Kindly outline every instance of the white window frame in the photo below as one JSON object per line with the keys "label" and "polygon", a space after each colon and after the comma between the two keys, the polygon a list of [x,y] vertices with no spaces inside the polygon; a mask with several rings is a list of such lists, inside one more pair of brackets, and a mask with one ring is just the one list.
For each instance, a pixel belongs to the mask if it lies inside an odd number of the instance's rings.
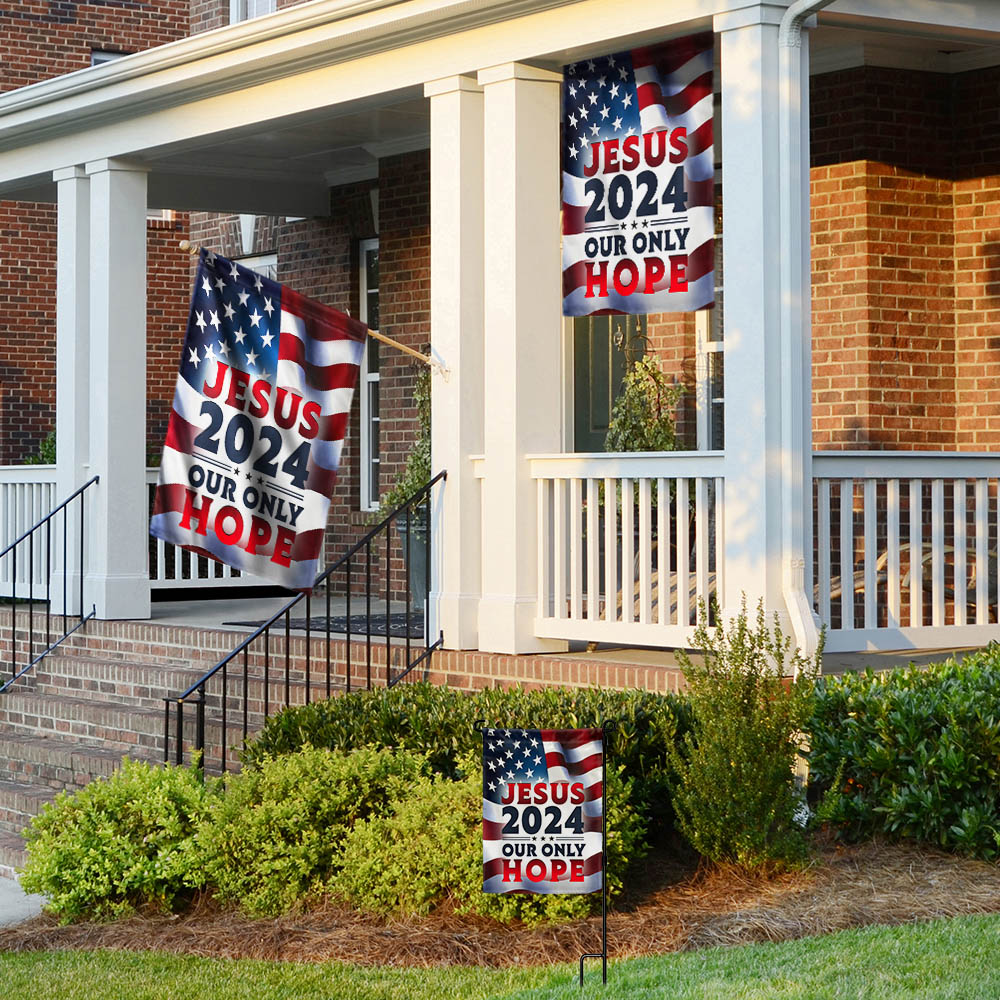
{"label": "white window frame", "polygon": [[275,0],[230,0],[230,23],[234,24],[273,13],[277,9]]}
{"label": "white window frame", "polygon": [[277,252],[243,256],[234,258],[240,265],[271,279],[277,281]]}
{"label": "white window frame", "polygon": [[[363,512],[377,511],[380,507],[379,498],[371,496],[370,483],[370,467],[381,460],[372,455],[371,424],[380,422],[380,415],[370,413],[370,385],[380,382],[380,374],[377,370],[373,372],[369,370],[369,347],[372,338],[367,338],[364,349],[359,384],[361,394],[360,405],[360,507]],[[368,324],[368,293],[373,290],[367,287],[366,253],[379,249],[379,238],[363,239],[359,243],[359,319]]]}
{"label": "white window frame", "polygon": [[[723,284],[715,284],[714,289],[715,308],[698,310],[696,314],[696,417],[697,447],[699,451],[711,450],[715,443],[711,439],[712,415],[713,404],[721,404],[725,413],[725,377],[723,373],[723,396],[715,399],[710,398],[711,386],[711,354],[720,354],[724,357],[724,310],[722,294]],[[722,231],[716,233],[716,253],[721,252],[722,242]],[[715,275],[720,273],[716,266]]]}
{"label": "white window frame", "polygon": [[105,64],[116,61],[130,53],[111,50],[107,50],[91,48],[91,67]]}

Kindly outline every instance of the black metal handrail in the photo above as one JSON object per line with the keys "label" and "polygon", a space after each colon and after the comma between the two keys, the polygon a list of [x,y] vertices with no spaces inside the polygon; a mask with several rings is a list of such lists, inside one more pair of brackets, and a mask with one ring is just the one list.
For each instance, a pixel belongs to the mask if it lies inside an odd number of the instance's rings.
{"label": "black metal handrail", "polygon": [[[10,677],[0,687],[1,695],[61,643],[95,615],[96,607],[84,615],[84,563],[86,522],[85,515],[85,494],[87,489],[99,481],[99,476],[95,475],[26,531],[0,551],[0,561],[9,556],[11,564],[10,625]],[[62,617],[62,634],[53,641],[51,628],[52,574],[52,529],[59,512],[63,512],[62,525],[62,599],[61,612],[54,617]],[[34,605],[35,536],[45,528],[45,596],[39,594],[37,601],[45,605],[45,645],[41,652],[35,654]],[[70,505],[79,498],[79,615],[68,614],[69,592],[68,526]],[[19,602],[28,604],[28,642],[25,660],[22,665],[17,654],[17,626],[16,619]],[[18,548],[26,542],[28,551],[27,573],[28,591],[27,601],[18,598],[17,560]],[[77,619],[72,628],[67,628],[68,622]]]}
{"label": "black metal handrail", "polygon": [[[432,552],[430,507],[433,487],[448,476],[443,470],[373,527],[337,561],[316,577],[313,589],[325,584],[325,695],[329,698],[334,690],[330,635],[346,635],[344,690],[351,693],[356,663],[352,663],[352,638],[365,639],[364,689],[373,688],[372,652],[373,548],[384,534],[385,687],[393,687],[427,661],[444,640],[441,634],[431,643],[429,625],[430,557]],[[249,733],[251,680],[262,685],[259,716],[266,719],[271,713],[271,683],[283,684],[283,697],[277,700],[281,708],[292,704],[291,611],[304,603],[305,630],[303,682],[305,704],[310,703],[312,684],[312,593],[297,594],[182,693],[164,698],[164,762],[171,760],[171,711],[174,707],[173,759],[178,765],[190,760],[203,767],[206,763],[206,709],[210,682],[218,683],[218,757],[220,773],[229,769],[231,758],[228,734],[235,727],[245,741]],[[420,510],[426,511],[426,559],[423,577],[425,592],[422,650],[412,659],[410,574],[414,516]],[[403,548],[405,662],[393,676],[392,655],[392,567],[390,526],[405,519],[407,528]],[[364,630],[352,631],[352,563],[360,558],[364,575]],[[331,583],[338,574],[343,574],[346,605],[344,633],[331,629]],[[271,628],[284,619],[283,679],[272,680]],[[231,700],[229,688],[229,665],[242,655],[242,683]],[[193,700],[195,714],[193,738],[184,739],[184,705]],[[261,656],[259,675],[251,677],[250,652],[259,639],[263,644],[254,651]]]}

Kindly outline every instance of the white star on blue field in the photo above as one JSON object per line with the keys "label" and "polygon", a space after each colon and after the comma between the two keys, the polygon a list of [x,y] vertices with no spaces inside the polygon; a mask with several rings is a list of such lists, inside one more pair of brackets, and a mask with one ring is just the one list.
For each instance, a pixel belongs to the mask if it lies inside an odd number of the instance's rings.
{"label": "white star on blue field", "polygon": [[248,374],[253,378],[262,378],[273,383],[276,372],[280,334],[280,284],[213,253],[201,251],[180,373],[193,388],[201,392],[206,378],[214,378],[214,361],[223,362]]}
{"label": "white star on blue field", "polygon": [[511,729],[498,729],[489,729],[484,732],[484,797],[499,804],[507,783],[528,783],[545,782],[548,778],[545,751],[539,730]]}
{"label": "white star on blue field", "polygon": [[590,160],[588,146],[592,143],[641,134],[640,116],[631,54],[626,51],[605,57],[577,62],[566,67],[562,91],[563,103],[563,170],[582,177],[584,165]]}

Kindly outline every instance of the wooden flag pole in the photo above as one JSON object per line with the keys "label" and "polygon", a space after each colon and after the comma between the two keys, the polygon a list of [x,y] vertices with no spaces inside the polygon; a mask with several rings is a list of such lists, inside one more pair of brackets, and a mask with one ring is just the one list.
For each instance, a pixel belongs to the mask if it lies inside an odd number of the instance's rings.
{"label": "wooden flag pole", "polygon": [[[428,365],[447,379],[450,371],[438,361],[417,351],[386,335],[374,330],[368,329],[367,332],[369,336],[398,350]],[[189,252],[192,256],[198,254],[200,248],[194,245],[189,240],[181,240],[178,247],[182,250]]]}

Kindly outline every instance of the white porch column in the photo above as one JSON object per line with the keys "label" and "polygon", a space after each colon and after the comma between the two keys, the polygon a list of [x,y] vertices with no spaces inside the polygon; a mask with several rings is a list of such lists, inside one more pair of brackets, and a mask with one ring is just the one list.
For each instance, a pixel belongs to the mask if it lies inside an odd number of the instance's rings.
{"label": "white porch column", "polygon": [[91,207],[90,366],[90,463],[100,480],[92,501],[88,505],[88,548],[90,556],[85,599],[96,604],[98,618],[149,618],[150,592],[148,573],[148,502],[145,482],[146,442],[146,171],[128,162],[107,159],[88,163]]}
{"label": "white porch column", "polygon": [[533,626],[537,597],[537,536],[536,487],[529,474],[526,454],[561,450],[561,299],[559,157],[560,73],[512,62],[481,71],[477,77],[484,88],[485,330],[483,529],[483,596],[479,610],[479,649],[496,652],[515,653],[565,648],[565,643],[536,639]]}
{"label": "white porch column", "polygon": [[792,6],[783,16],[779,32],[781,253],[782,411],[785,416],[782,429],[783,589],[797,646],[804,651],[813,652],[818,645],[820,621],[813,611],[812,528],[812,475],[810,155],[808,35],[803,28],[816,22],[811,13],[830,4],[833,0],[810,0]]}
{"label": "white porch column", "polygon": [[443,630],[445,648],[466,649],[477,647],[479,605],[482,587],[480,482],[474,478],[470,456],[483,451],[483,285],[484,281],[483,204],[483,91],[472,77],[454,76],[425,84],[425,94],[431,101],[431,337],[433,354],[450,370],[446,378],[434,370],[432,394],[432,471],[447,470],[447,478],[434,506],[431,602],[431,635]]}
{"label": "white porch column", "polygon": [[743,594],[752,613],[762,597],[769,616],[776,610],[787,628],[789,621],[782,590],[782,441],[779,237],[779,148],[778,27],[784,7],[763,4],[716,16],[713,23],[721,45],[725,307],[726,395],[725,418],[725,592],[722,598],[724,615],[736,614]]}
{"label": "white porch column", "polygon": [[[72,166],[53,172],[53,178],[57,185],[56,394],[56,502],[63,502],[91,476],[88,464],[90,391],[89,354],[90,181],[83,166]],[[73,614],[80,612],[79,509],[75,501],[68,511],[65,524],[66,534],[67,567],[61,567],[63,518],[57,515],[52,528],[53,543],[59,568],[53,575],[53,612]],[[65,608],[63,600],[64,584],[66,593]],[[93,496],[92,487],[87,500]]]}

